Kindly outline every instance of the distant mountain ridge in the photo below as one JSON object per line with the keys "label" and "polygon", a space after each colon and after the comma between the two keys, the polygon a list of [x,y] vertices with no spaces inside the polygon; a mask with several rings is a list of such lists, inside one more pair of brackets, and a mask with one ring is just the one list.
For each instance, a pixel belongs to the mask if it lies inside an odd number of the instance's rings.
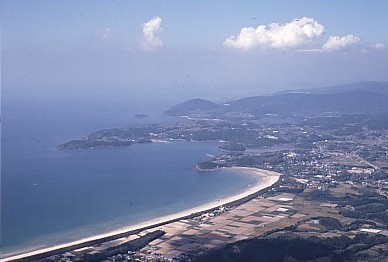
{"label": "distant mountain ridge", "polygon": [[282,91],[275,94],[298,93],[321,94],[331,94],[347,92],[356,91],[366,91],[378,93],[383,94],[388,94],[388,82],[365,81],[360,81],[362,82],[358,82],[347,84],[339,85],[324,87],[316,88],[302,89]]}
{"label": "distant mountain ridge", "polygon": [[225,114],[231,112],[258,115],[273,113],[278,114],[306,113],[320,113],[327,112],[367,114],[383,114],[388,113],[388,83],[384,82],[360,82],[353,84],[314,89],[309,89],[285,92],[272,95],[249,97],[235,100],[225,104],[218,104],[202,99],[193,99],[177,105],[166,111],[166,114],[177,116],[201,114]]}

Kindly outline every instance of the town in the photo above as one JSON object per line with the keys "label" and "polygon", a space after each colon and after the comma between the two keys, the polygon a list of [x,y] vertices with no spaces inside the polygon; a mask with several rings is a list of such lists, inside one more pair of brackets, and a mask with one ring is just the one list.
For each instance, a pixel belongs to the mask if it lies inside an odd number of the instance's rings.
{"label": "town", "polygon": [[[332,114],[292,115],[268,114],[257,117],[251,114],[240,113],[215,114],[211,111],[191,110],[174,124],[110,129],[94,132],[85,140],[72,141],[60,147],[65,150],[88,149],[95,147],[124,146],[134,143],[171,142],[183,140],[193,142],[217,142],[221,153],[195,165],[198,171],[215,171],[224,167],[249,167],[278,172],[283,174],[276,184],[240,202],[139,232],[109,242],[83,248],[52,256],[48,261],[225,261],[223,255],[242,256],[255,252],[258,247],[244,247],[256,241],[271,241],[277,246],[276,239],[292,243],[301,241],[306,245],[331,246],[323,254],[305,253],[296,259],[313,259],[321,257],[332,257],[370,261],[380,261],[388,256],[388,130],[379,116],[356,114]],[[131,243],[156,232],[163,232],[158,238],[152,239],[137,249],[131,248]],[[127,242],[127,248],[118,252],[107,252],[105,257],[100,255],[108,250],[113,250]],[[271,259],[273,254],[265,254]]]}

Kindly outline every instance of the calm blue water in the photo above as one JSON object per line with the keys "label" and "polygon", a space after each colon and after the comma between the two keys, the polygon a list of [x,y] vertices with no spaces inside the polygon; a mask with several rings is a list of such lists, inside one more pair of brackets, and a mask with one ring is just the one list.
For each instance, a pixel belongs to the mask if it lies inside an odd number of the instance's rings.
{"label": "calm blue water", "polygon": [[[164,108],[147,106],[138,111],[140,107],[131,108],[126,101],[120,99],[104,101],[65,100],[47,101],[37,98],[29,100],[15,99],[3,100],[2,117],[2,245],[4,254],[30,248],[64,242],[107,231],[196,206],[211,200],[240,192],[249,185],[258,182],[256,177],[224,171],[207,173],[197,173],[194,169],[195,163],[209,158],[205,154],[217,154],[218,150],[216,144],[175,142],[168,144],[151,144],[135,145],[128,147],[70,152],[63,152],[56,150],[56,146],[70,139],[82,137],[91,131],[104,128],[149,122],[169,122],[176,121],[158,114]],[[147,112],[153,116],[146,119],[133,119],[133,113]]]}

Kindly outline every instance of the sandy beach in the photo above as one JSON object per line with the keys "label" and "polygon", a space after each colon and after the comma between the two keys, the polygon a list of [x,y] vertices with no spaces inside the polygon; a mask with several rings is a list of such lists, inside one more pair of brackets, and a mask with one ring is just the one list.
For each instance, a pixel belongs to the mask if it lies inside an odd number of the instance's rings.
{"label": "sandy beach", "polygon": [[144,228],[148,228],[189,216],[190,215],[207,211],[216,208],[220,206],[224,206],[249,196],[265,188],[269,187],[278,181],[281,174],[271,171],[253,168],[239,167],[229,167],[230,170],[241,172],[248,172],[257,176],[260,177],[260,183],[247,187],[245,191],[235,195],[218,199],[196,207],[172,214],[160,217],[130,226],[120,228],[116,230],[106,233],[84,238],[79,240],[44,248],[4,258],[0,261],[10,261],[27,257],[47,252],[80,244],[91,241],[113,236],[124,233]]}

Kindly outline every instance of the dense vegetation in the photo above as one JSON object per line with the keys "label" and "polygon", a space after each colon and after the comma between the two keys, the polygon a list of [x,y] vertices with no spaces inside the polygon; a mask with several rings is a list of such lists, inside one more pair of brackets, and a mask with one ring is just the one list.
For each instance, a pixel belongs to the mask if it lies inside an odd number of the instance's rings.
{"label": "dense vegetation", "polygon": [[338,204],[339,209],[341,214],[344,216],[357,219],[371,220],[379,222],[384,225],[388,225],[388,215],[386,212],[388,205],[388,199],[385,197],[370,190],[365,189],[360,195],[351,195],[349,194],[345,196],[334,196],[327,191],[316,191],[312,193],[308,196],[308,199],[328,201]]}
{"label": "dense vegetation", "polygon": [[[281,115],[332,112],[339,112],[342,114],[387,114],[388,112],[388,83],[377,83],[369,88],[365,88],[365,85],[359,83],[352,86],[347,86],[329,87],[330,91],[324,90],[319,91],[313,89],[302,92],[289,92],[272,95],[251,97],[235,100],[223,105],[218,105],[209,101],[198,99],[190,100],[175,106],[166,111],[166,114],[177,116],[209,113],[213,115],[225,115],[231,112],[246,114],[250,114],[256,116],[267,114],[283,114]],[[384,127],[387,121],[383,121]],[[373,123],[379,123],[372,120]]]}
{"label": "dense vegetation", "polygon": [[371,254],[363,252],[372,246],[388,242],[388,237],[383,235],[375,236],[370,236],[366,234],[359,234],[353,239],[349,238],[345,236],[329,238],[320,238],[316,237],[302,238],[295,236],[293,233],[274,237],[251,239],[229,244],[222,248],[211,251],[199,257],[194,261],[201,262],[215,262],[219,261],[228,262],[240,262],[261,261],[266,262],[299,261],[384,261],[388,254],[388,250],[379,250],[375,253]]}
{"label": "dense vegetation", "polygon": [[171,108],[165,112],[167,115],[178,116],[183,115],[188,111],[203,111],[214,110],[218,108],[218,105],[209,101],[201,99],[193,99],[185,102],[181,104],[179,104]]}

